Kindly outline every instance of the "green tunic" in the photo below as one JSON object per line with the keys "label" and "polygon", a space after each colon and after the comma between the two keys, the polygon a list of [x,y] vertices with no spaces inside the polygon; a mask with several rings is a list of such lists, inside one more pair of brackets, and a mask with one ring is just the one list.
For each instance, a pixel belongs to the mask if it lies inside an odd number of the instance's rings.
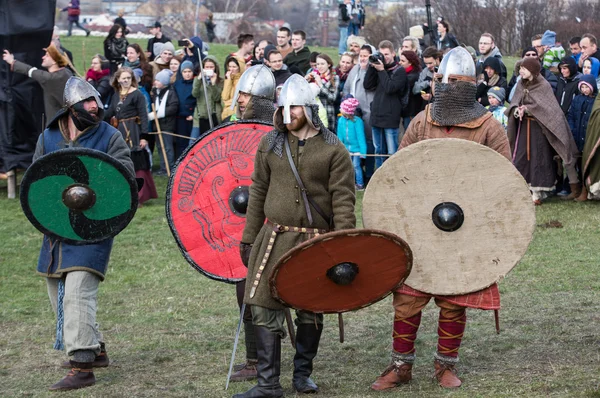
{"label": "green tunic", "polygon": [[[283,305],[271,297],[269,286],[269,278],[274,265],[283,254],[314,235],[291,232],[278,233],[276,239],[254,297],[250,298],[250,290],[254,282],[273,229],[265,223],[265,219],[284,226],[329,229],[328,221],[319,215],[315,209],[311,208],[314,226],[309,223],[301,193],[284,150],[281,157],[269,148],[277,135],[277,129],[262,138],[257,150],[245,226],[242,241],[254,243],[250,258],[244,301],[248,304],[274,309],[283,309]],[[333,214],[335,230],[354,228],[356,223],[354,211],[355,201],[354,172],[350,156],[343,144],[330,131],[325,131],[307,140],[301,150],[299,140],[289,132],[288,139],[295,164],[309,195],[320,207],[326,215]]]}

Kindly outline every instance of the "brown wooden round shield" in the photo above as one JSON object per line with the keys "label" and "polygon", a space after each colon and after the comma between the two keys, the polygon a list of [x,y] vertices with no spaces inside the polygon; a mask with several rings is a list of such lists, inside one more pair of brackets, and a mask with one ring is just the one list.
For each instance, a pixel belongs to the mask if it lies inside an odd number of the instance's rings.
{"label": "brown wooden round shield", "polygon": [[441,295],[456,295],[478,291],[500,280],[516,265],[525,253],[531,240],[535,226],[535,212],[527,184],[511,162],[493,150],[473,142],[459,139],[432,139],[422,141],[401,150],[389,159],[376,171],[365,192],[363,202],[363,222],[365,227],[382,229],[398,235],[410,245],[414,255],[414,265],[410,277],[405,281],[408,286],[427,293]]}
{"label": "brown wooden round shield", "polygon": [[311,311],[317,313],[338,313],[360,309],[381,300],[402,284],[411,271],[412,263],[412,253],[408,245],[399,237],[387,232],[369,229],[353,229],[333,232],[317,236],[301,244],[284,254],[275,266],[270,277],[271,295],[289,307]]}

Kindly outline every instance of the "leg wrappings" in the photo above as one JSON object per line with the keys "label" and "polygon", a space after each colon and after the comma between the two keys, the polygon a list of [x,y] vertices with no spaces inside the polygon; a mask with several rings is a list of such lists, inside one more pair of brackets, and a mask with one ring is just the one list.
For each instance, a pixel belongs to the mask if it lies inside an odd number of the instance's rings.
{"label": "leg wrappings", "polygon": [[[458,315],[451,318],[446,317],[440,310],[438,329],[438,352],[441,357],[448,357],[457,358],[466,325],[466,310],[461,310]],[[452,312],[457,313],[457,310]]]}
{"label": "leg wrappings", "polygon": [[393,340],[393,351],[396,353],[401,355],[412,356],[414,362],[415,345],[415,341],[417,337],[417,332],[421,321],[422,311],[413,316],[408,318],[400,318],[396,317],[394,321]]}

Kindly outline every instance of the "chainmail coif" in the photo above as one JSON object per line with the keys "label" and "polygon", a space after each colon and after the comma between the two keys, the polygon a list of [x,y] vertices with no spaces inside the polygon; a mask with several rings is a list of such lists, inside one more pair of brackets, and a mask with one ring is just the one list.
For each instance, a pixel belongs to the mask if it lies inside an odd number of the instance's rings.
{"label": "chainmail coif", "polygon": [[275,111],[275,108],[272,100],[265,98],[261,97],[253,96],[251,100],[252,102],[252,109],[253,113],[252,118],[258,120],[269,123],[273,123],[273,115]]}
{"label": "chainmail coif", "polygon": [[480,103],[476,101],[477,88],[473,83],[462,81],[458,81],[451,83],[435,83],[435,87],[434,100],[431,109],[431,116],[434,121],[442,126],[452,126],[462,124],[478,118],[489,112]]}

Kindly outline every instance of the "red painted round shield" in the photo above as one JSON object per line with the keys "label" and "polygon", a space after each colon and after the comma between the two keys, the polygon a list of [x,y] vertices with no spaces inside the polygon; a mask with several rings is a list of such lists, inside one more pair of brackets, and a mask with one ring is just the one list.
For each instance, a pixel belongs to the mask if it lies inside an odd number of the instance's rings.
{"label": "red painted round shield", "polygon": [[206,133],[192,146],[182,154],[168,183],[166,205],[167,219],[172,232],[186,260],[198,271],[210,278],[230,283],[239,282],[246,277],[247,269],[240,260],[239,247],[245,223],[245,216],[252,173],[254,169],[254,158],[261,138],[273,129],[272,125],[256,121],[226,123]]}
{"label": "red painted round shield", "polygon": [[284,254],[274,267],[269,280],[272,296],[291,308],[306,310],[317,313],[338,313],[360,309],[381,300],[401,285],[408,276],[412,267],[412,253],[408,245],[400,237],[387,232],[369,229],[355,229],[338,231],[320,235],[301,244]]}

